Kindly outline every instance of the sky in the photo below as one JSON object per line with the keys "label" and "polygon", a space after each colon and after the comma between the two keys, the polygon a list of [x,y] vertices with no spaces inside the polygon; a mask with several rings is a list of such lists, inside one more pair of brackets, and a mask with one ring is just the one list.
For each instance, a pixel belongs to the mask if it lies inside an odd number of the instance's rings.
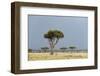
{"label": "sky", "polygon": [[44,36],[45,33],[49,31],[47,30],[54,30],[54,29],[62,31],[64,34],[64,38],[60,39],[56,46],[55,45],[55,49],[58,49],[62,47],[76,46],[78,50],[79,49],[87,49],[88,47],[88,18],[86,17],[70,16],[47,16],[43,15],[45,16],[41,15],[29,15],[28,18],[28,48],[35,50],[41,49],[41,47],[50,47],[49,44],[48,39],[45,39]]}

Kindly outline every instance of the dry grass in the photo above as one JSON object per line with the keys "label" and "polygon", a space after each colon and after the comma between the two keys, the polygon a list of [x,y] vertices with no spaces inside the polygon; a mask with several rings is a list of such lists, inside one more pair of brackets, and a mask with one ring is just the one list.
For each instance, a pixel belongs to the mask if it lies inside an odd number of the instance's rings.
{"label": "dry grass", "polygon": [[54,55],[50,55],[50,53],[28,53],[28,59],[29,61],[36,60],[51,60],[64,59],[80,59],[87,58],[88,57],[88,53],[84,52],[77,53],[73,53],[63,52],[65,53],[61,52],[57,52],[59,53],[54,53]]}

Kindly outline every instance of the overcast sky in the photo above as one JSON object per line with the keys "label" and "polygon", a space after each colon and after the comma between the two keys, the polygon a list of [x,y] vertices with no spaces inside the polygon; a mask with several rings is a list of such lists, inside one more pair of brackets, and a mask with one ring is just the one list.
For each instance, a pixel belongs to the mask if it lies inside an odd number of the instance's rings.
{"label": "overcast sky", "polygon": [[34,50],[37,50],[41,48],[42,47],[49,47],[48,40],[44,38],[44,33],[48,32],[48,30],[52,29],[56,29],[62,31],[64,34],[64,38],[60,39],[58,43],[55,48],[67,47],[71,46],[75,46],[80,49],[87,49],[88,45],[88,18],[86,17],[79,17],[63,16],[45,16],[39,15],[41,16],[36,15],[38,16],[34,15],[29,15],[28,18],[28,47]]}

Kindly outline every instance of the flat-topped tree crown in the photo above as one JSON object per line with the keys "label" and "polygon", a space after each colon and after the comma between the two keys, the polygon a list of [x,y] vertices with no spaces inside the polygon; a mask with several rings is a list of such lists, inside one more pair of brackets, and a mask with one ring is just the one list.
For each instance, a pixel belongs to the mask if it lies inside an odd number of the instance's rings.
{"label": "flat-topped tree crown", "polygon": [[76,46],[71,46],[68,48],[72,49],[76,49]]}
{"label": "flat-topped tree crown", "polygon": [[52,39],[56,38],[60,39],[58,38],[63,38],[64,36],[63,32],[62,32],[58,30],[49,30],[45,35],[44,33],[44,38]]}

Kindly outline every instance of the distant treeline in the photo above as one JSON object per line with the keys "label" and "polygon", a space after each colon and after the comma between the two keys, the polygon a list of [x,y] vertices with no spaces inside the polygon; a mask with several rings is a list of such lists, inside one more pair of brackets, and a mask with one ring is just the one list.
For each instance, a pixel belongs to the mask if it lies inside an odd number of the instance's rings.
{"label": "distant treeline", "polygon": [[[72,49],[74,50],[70,49],[63,49],[65,50],[61,49],[57,50],[56,49],[52,51],[57,52],[89,52],[85,49],[79,49],[81,50],[77,49]],[[50,49],[44,50],[43,49],[39,50],[35,50],[29,49],[29,52],[37,53],[50,52],[51,50]]]}

